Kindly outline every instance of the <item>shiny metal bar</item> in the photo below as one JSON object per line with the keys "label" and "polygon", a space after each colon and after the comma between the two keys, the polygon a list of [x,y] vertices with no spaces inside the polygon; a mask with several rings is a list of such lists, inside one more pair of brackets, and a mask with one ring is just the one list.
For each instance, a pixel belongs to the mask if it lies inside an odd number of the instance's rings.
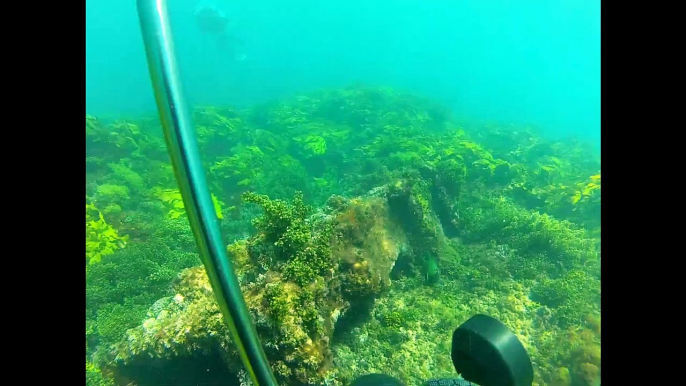
{"label": "shiny metal bar", "polygon": [[183,94],[175,56],[166,0],[137,0],[140,24],[144,41],[151,80],[168,150],[198,248],[218,303],[246,369],[257,386],[273,386],[277,384],[257,335],[240,289],[238,280],[221,236],[219,224],[206,180],[206,176],[199,153],[195,133]]}

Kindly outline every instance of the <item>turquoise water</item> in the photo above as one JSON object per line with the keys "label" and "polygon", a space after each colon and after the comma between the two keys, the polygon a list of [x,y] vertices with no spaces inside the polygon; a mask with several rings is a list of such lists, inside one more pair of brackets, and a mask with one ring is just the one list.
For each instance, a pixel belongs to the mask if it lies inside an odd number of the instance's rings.
{"label": "turquoise water", "polygon": [[[379,372],[398,378],[406,386],[469,374],[450,357],[453,330],[477,314],[489,315],[511,330],[529,353],[534,379],[520,383],[535,386],[592,386],[600,381],[600,14],[598,1],[355,1],[247,2],[170,0],[169,5],[177,57],[213,205],[252,320],[279,386],[349,386],[358,375]],[[159,123],[134,2],[87,1],[86,111],[86,386],[199,385],[251,385],[220,312],[197,249]],[[484,373],[507,374],[491,365]]]}
{"label": "turquoise water", "polygon": [[[192,15],[199,2],[187,0],[170,0],[169,5],[185,86],[190,102],[198,104],[247,105],[322,87],[341,87],[357,82],[396,87],[428,96],[449,106],[457,115],[468,119],[533,124],[554,135],[572,134],[600,142],[600,2],[596,0],[578,1],[478,1],[360,1],[215,1],[211,3],[224,10],[233,23],[234,32],[244,41],[247,57],[245,61],[237,61],[218,50],[211,38],[201,33]],[[100,116],[140,115],[155,112],[134,3],[88,0],[86,4],[86,100],[88,113]]]}

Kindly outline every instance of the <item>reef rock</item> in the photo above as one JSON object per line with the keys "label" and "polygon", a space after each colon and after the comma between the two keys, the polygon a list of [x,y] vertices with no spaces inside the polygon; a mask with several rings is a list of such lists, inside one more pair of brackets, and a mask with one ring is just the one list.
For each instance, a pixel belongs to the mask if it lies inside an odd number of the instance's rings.
{"label": "reef rock", "polygon": [[[413,241],[405,235],[415,227],[428,223],[419,210],[418,199],[401,181],[387,187],[378,188],[365,196],[352,199],[332,195],[324,209],[314,212],[302,203],[302,196],[297,194],[292,203],[251,194],[243,198],[264,207],[265,215],[254,222],[259,233],[248,239],[231,244],[228,248],[235,265],[245,299],[271,366],[279,382],[293,384],[322,384],[332,364],[330,344],[337,321],[343,314],[360,312],[389,287],[391,273],[400,255],[411,253]],[[215,300],[213,292],[203,266],[184,270],[173,287],[177,295],[159,300],[150,310],[146,319],[117,344],[98,353],[100,364],[118,384],[134,384],[184,382],[234,385],[238,376],[241,382],[249,381]],[[432,237],[442,232],[437,221],[430,221]],[[392,213],[393,207],[412,208],[412,213]],[[419,221],[406,222],[414,215]],[[398,206],[399,199],[409,204]]]}

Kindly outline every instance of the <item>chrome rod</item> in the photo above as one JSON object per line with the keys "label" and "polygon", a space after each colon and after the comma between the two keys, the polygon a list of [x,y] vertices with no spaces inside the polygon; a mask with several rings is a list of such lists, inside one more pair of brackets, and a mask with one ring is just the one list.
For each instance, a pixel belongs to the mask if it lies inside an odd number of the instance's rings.
{"label": "chrome rod", "polygon": [[183,200],[201,257],[218,303],[246,369],[256,386],[276,386],[276,382],[255,329],[240,289],[239,283],[221,235],[219,224],[207,183],[197,144],[195,133],[183,94],[174,49],[166,0],[137,0],[137,7],[153,89],[167,147]]}

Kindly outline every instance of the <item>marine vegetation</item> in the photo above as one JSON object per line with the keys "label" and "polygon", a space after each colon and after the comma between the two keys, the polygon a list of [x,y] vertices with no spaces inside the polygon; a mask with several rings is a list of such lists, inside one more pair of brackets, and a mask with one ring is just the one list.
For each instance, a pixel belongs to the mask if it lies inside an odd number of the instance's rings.
{"label": "marine vegetation", "polygon": [[[243,109],[208,106],[195,108],[192,115],[214,203],[229,255],[233,259],[251,316],[276,377],[281,385],[348,385],[355,376],[370,372],[386,372],[413,386],[433,377],[455,376],[450,357],[451,331],[477,312],[498,318],[515,332],[530,353],[535,368],[535,385],[593,385],[600,378],[600,163],[594,149],[574,139],[551,140],[533,128],[502,125],[464,125],[454,120],[446,109],[433,101],[389,88],[354,86],[346,88],[321,90]],[[107,121],[86,115],[86,385],[137,385],[167,383],[250,384],[217,306],[194,241],[157,120],[148,118]]]}

